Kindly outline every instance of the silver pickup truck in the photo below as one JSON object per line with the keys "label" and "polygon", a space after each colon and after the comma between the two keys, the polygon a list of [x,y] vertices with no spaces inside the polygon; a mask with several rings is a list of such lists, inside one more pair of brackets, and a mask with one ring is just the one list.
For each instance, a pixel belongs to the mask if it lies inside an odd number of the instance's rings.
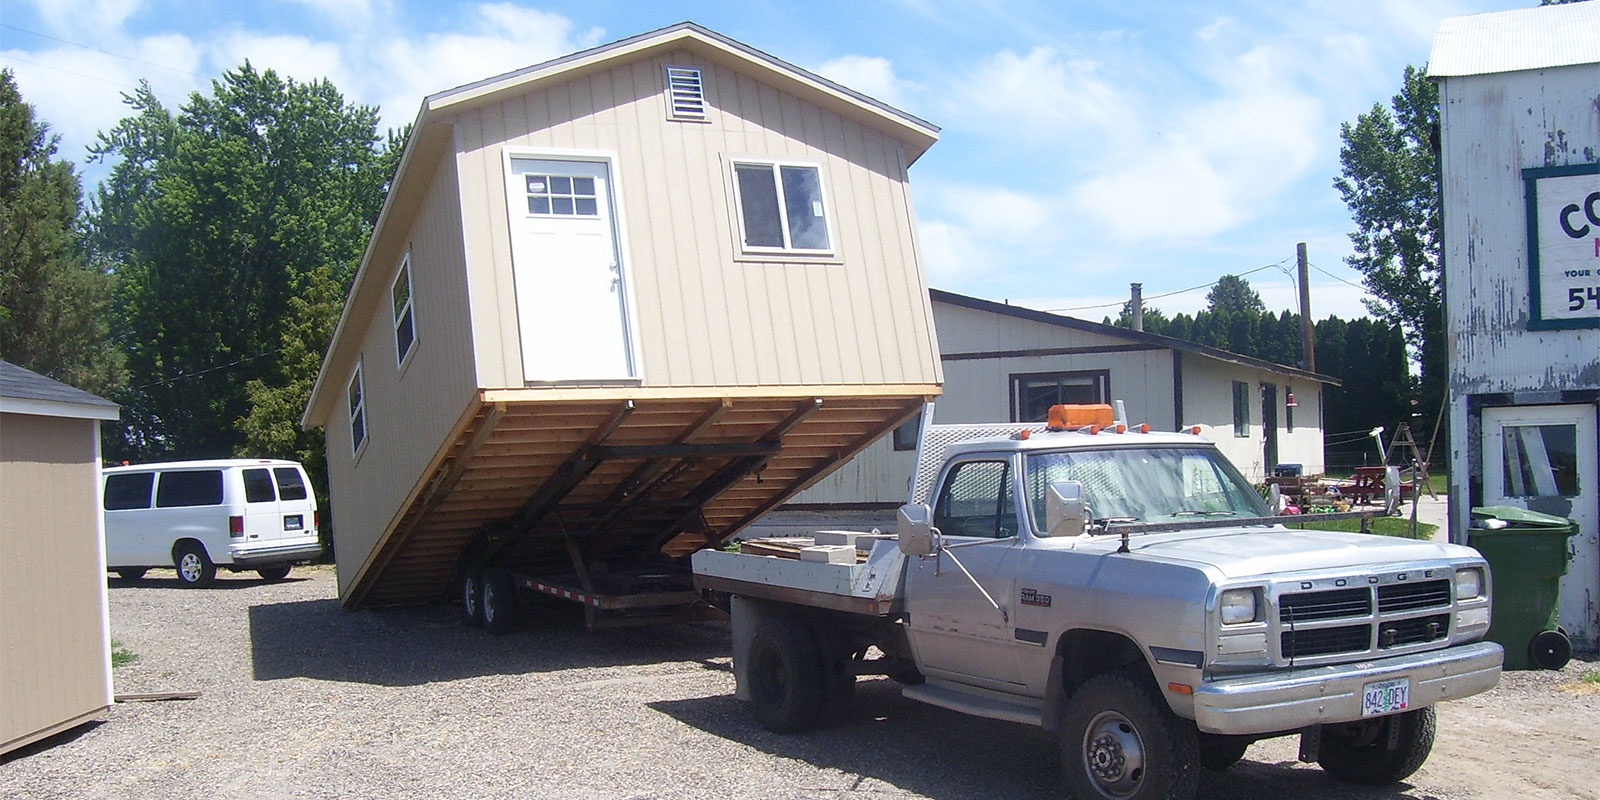
{"label": "silver pickup truck", "polygon": [[726,601],[732,614],[736,692],[767,729],[790,733],[846,717],[857,675],[886,675],[902,683],[904,696],[964,713],[1034,725],[1059,733],[1068,788],[1076,798],[1192,798],[1201,768],[1227,770],[1256,739],[1299,734],[1301,758],[1346,781],[1381,785],[1401,780],[1422,765],[1433,745],[1436,703],[1488,690],[1498,682],[1503,650],[1483,639],[1491,621],[1487,562],[1467,547],[1362,534],[1286,528],[1259,494],[1209,441],[1192,433],[1154,433],[1113,420],[1109,406],[1064,410],[1053,426],[924,426],[911,503],[901,508],[897,533],[823,532],[790,546],[800,558],[707,550],[694,555],[696,587]]}

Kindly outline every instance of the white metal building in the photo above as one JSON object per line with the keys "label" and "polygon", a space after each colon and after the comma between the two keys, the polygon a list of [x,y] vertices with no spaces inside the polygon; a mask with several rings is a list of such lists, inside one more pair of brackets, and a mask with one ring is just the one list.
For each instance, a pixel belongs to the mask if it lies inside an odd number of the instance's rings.
{"label": "white metal building", "polygon": [[1446,316],[1450,362],[1451,536],[1464,542],[1473,505],[1514,505],[1576,519],[1581,534],[1573,539],[1575,556],[1561,585],[1560,618],[1579,648],[1600,646],[1600,522],[1596,431],[1600,408],[1600,3],[1576,3],[1446,19],[1439,29],[1427,71],[1440,86]]}
{"label": "white metal building", "polygon": [[[1260,481],[1279,464],[1299,464],[1306,475],[1324,472],[1322,389],[1338,382],[1330,377],[1161,335],[1125,329],[938,290],[930,290],[934,320],[946,383],[934,416],[941,423],[1042,420],[1050,404],[1124,401],[1131,424],[1148,423],[1158,431],[1200,425],[1249,479]],[[792,505],[896,505],[904,501],[914,458],[916,422],[904,426],[795,499]]]}

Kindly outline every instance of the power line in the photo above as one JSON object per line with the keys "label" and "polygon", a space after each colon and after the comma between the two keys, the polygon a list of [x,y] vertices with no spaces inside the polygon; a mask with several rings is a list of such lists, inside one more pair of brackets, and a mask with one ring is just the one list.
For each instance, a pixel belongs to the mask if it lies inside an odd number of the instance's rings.
{"label": "power line", "polygon": [[1314,263],[1308,261],[1309,266],[1329,277],[1363,291],[1367,291],[1366,287],[1354,283],[1344,278],[1334,274],[1318,266]]}
{"label": "power line", "polygon": [[[1142,299],[1146,301],[1155,300],[1213,287],[1222,281],[1220,277],[1218,280],[1205,284],[1157,295],[1147,296]],[[1105,308],[1120,307],[1129,301],[1118,301],[1110,303],[1061,309],[1045,309],[1050,313],[1061,313],[1071,311],[1103,309]],[[1266,265],[1240,273],[1235,274],[1234,277],[1242,277],[1269,269],[1282,266],[1286,260]]]}
{"label": "power line", "polygon": [[153,387],[170,385],[179,381],[196,377],[220,370],[226,369],[256,360],[281,353],[284,348],[274,350],[247,357],[234,361],[194,372],[181,374],[165,380],[129,387],[128,390],[138,390]]}
{"label": "power line", "polygon": [[[125,83],[93,75],[73,71],[8,54],[4,57],[8,60],[19,62],[81,78],[97,81],[121,88],[137,92],[139,87],[129,85]],[[151,94],[173,101],[181,101],[182,99],[168,94],[152,90]]]}
{"label": "power line", "polygon": [[0,27],[89,51],[99,53],[132,62],[163,69],[180,74],[205,80],[206,76],[158,63],[109,51],[89,45],[30,30],[4,23],[0,23]]}

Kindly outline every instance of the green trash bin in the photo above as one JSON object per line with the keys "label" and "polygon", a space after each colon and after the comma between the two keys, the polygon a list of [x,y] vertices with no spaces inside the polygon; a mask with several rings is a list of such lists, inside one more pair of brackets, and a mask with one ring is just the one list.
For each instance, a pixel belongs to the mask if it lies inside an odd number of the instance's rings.
{"label": "green trash bin", "polygon": [[1487,638],[1504,646],[1504,670],[1559,669],[1571,658],[1571,642],[1557,625],[1559,580],[1567,571],[1569,556],[1567,540],[1576,533],[1574,521],[1509,505],[1471,508],[1472,525],[1468,534],[1468,544],[1479,551],[1490,564],[1492,579],[1492,624]]}

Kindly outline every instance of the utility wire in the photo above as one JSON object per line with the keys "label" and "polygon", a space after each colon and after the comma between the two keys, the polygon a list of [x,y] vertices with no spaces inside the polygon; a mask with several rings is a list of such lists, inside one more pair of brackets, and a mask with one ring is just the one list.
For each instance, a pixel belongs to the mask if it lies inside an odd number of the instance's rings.
{"label": "utility wire", "polygon": [[[1202,285],[1156,295],[1146,296],[1142,298],[1146,302],[1213,287],[1222,280],[1218,280]],[[1057,309],[1045,309],[1050,313],[1061,313],[1071,311],[1103,309],[1122,306],[1129,301],[1117,301],[1112,303]],[[1242,277],[1283,265],[1287,260],[1266,265],[1240,273],[1234,274],[1235,277]]]}
{"label": "utility wire", "polygon": [[1367,291],[1366,287],[1354,283],[1344,278],[1334,274],[1318,266],[1314,263],[1308,261],[1308,265],[1327,276],[1353,287],[1363,291]]}
{"label": "utility wire", "polygon": [[247,357],[234,361],[194,372],[181,374],[165,380],[129,387],[128,390],[138,390],[153,387],[170,385],[179,381],[197,377],[220,370],[226,369],[256,360],[281,353],[284,348],[274,350]]}
{"label": "utility wire", "polygon": [[0,27],[89,51],[99,53],[132,62],[163,69],[180,74],[206,80],[207,77],[189,71],[142,59],[113,52],[89,45],[30,30],[4,23],[0,23]]}
{"label": "utility wire", "polygon": [[[3,57],[7,60],[19,62],[77,77],[104,83],[134,92],[138,91],[139,87],[129,85],[123,82],[70,70],[8,54]],[[183,98],[152,90],[152,94],[176,102],[181,102]]]}

